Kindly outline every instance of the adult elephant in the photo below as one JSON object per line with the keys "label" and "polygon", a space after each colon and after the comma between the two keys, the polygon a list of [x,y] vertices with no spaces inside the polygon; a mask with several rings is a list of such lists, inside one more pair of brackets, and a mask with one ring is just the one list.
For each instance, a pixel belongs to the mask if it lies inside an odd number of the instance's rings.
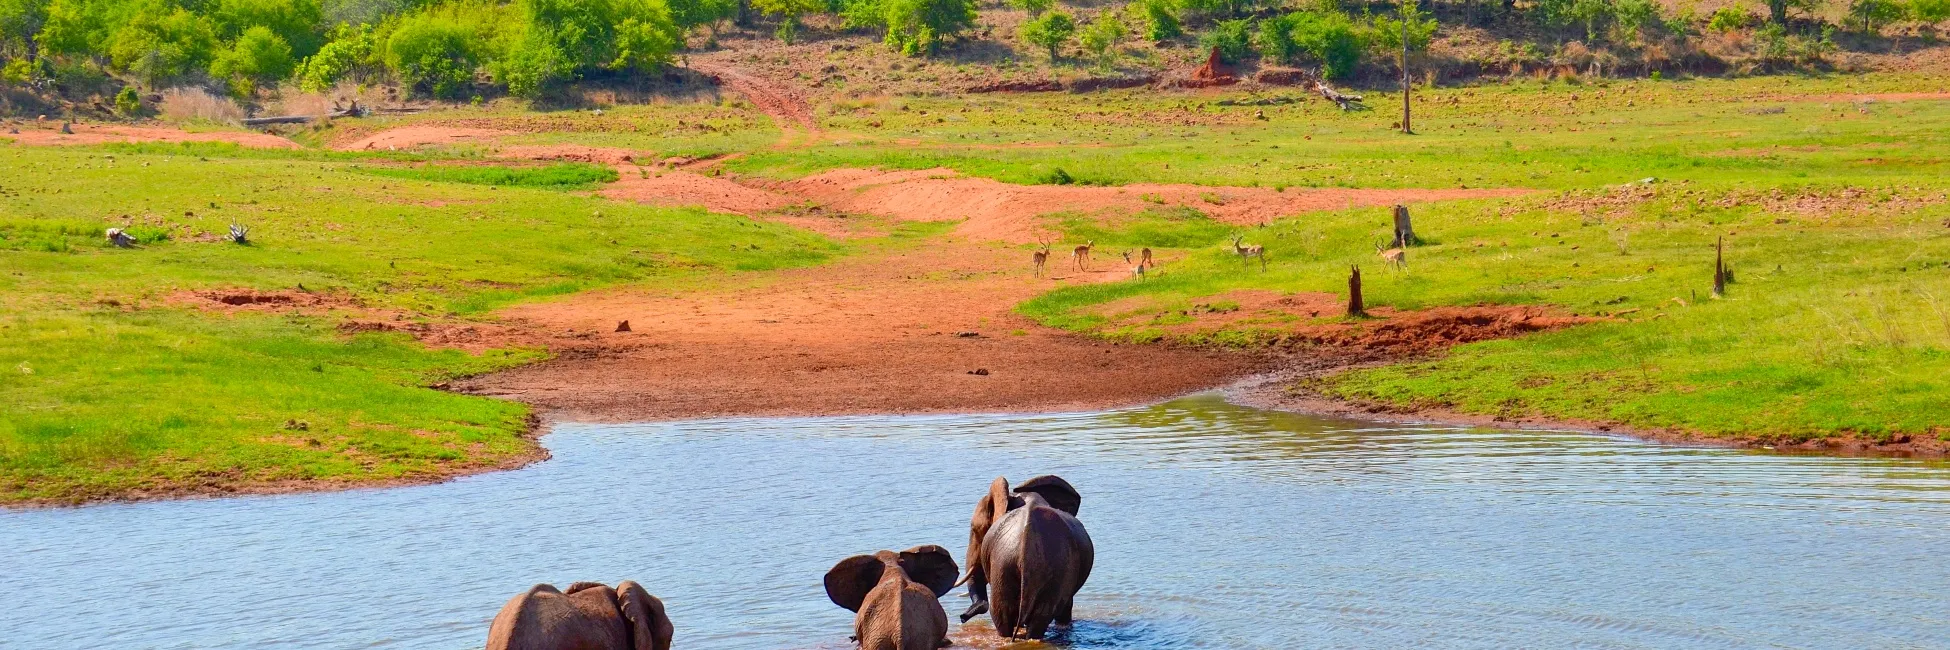
{"label": "adult elephant", "polygon": [[1082,499],[1073,487],[1058,476],[1036,476],[1011,490],[1006,478],[998,477],[978,504],[971,521],[969,550],[966,559],[970,568],[962,581],[967,584],[971,605],[961,616],[963,623],[985,612],[989,614],[998,635],[1008,638],[1042,639],[1051,623],[1068,626],[1073,619],[1074,598],[1089,576],[1094,560],[1094,547],[1083,525],[1075,517]]}
{"label": "adult elephant", "polygon": [[539,584],[510,600],[495,617],[490,629],[486,650],[669,650],[674,630],[662,602],[633,581],[623,581],[613,588],[594,582],[575,582],[565,592],[547,584]]}
{"label": "adult elephant", "polygon": [[923,545],[897,553],[883,550],[871,555],[857,555],[840,561],[823,577],[826,590],[833,603],[856,613],[854,638],[863,650],[934,650],[948,645],[946,614],[938,599],[953,588],[958,570],[949,552],[940,546]]}

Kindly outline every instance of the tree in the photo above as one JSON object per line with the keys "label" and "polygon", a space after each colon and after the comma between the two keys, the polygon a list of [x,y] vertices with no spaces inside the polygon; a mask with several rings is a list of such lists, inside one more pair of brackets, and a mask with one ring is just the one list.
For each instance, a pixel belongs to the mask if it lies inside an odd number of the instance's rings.
{"label": "tree", "polygon": [[209,71],[213,78],[229,82],[233,95],[246,98],[260,84],[289,76],[294,66],[293,51],[283,38],[267,27],[259,25],[246,29],[230,48],[219,53],[212,62]]}
{"label": "tree", "polygon": [[717,27],[724,21],[735,17],[739,10],[739,0],[673,0],[668,3],[673,22],[682,30],[689,31],[701,26],[711,25],[715,39]]}
{"label": "tree", "polygon": [[886,0],[887,32],[884,41],[890,46],[908,55],[928,54],[935,51],[941,39],[959,34],[973,27],[977,17],[974,0]]}
{"label": "tree", "polygon": [[39,58],[36,38],[47,21],[49,4],[44,0],[0,0],[0,54],[13,53],[29,61]]}
{"label": "tree", "polygon": [[386,66],[409,90],[446,98],[460,97],[473,80],[473,75],[480,62],[479,35],[473,27],[447,12],[420,12],[403,19],[386,40],[382,56]]}
{"label": "tree", "polygon": [[132,18],[111,34],[106,49],[114,69],[132,74],[151,87],[179,78],[192,71],[205,69],[217,49],[217,40],[209,20],[180,7],[164,12],[158,3],[151,3],[149,10],[135,12]]}
{"label": "tree", "polygon": [[1080,42],[1084,50],[1092,54],[1100,65],[1107,67],[1114,63],[1117,54],[1116,49],[1129,33],[1115,10],[1103,10],[1081,31]]}
{"label": "tree", "polygon": [[1866,34],[1875,34],[1879,27],[1902,19],[1908,12],[1906,7],[1894,0],[1852,0],[1848,8],[1848,15],[1862,30]]}
{"label": "tree", "polygon": [[1012,7],[1023,10],[1033,17],[1038,16],[1052,8],[1054,4],[1054,0],[1007,0],[1007,4]]}
{"label": "tree", "polygon": [[252,27],[265,27],[284,41],[298,58],[310,57],[324,42],[322,8],[317,0],[219,0],[210,14],[220,40],[235,41]]}
{"label": "tree", "polygon": [[376,48],[376,39],[370,25],[363,25],[356,28],[347,25],[335,31],[332,39],[299,66],[297,74],[301,88],[310,92],[324,92],[355,71],[373,65]]}
{"label": "tree", "polygon": [[1927,24],[1935,24],[1950,20],[1950,0],[1911,0],[1911,12],[1914,19]]}
{"label": "tree", "polygon": [[1776,24],[1785,27],[1788,21],[1788,12],[1791,8],[1809,12],[1819,9],[1821,0],[1764,0],[1769,9],[1771,20]]}
{"label": "tree", "polygon": [[799,16],[811,13],[816,13],[826,8],[825,3],[821,0],[751,0],[751,5],[767,15],[780,16],[781,22],[776,33],[779,38],[788,43],[794,42],[800,25]]}
{"label": "tree", "polygon": [[1060,47],[1077,31],[1074,20],[1068,13],[1061,10],[1053,10],[1035,19],[1024,22],[1019,28],[1019,36],[1026,42],[1046,48],[1052,61],[1058,59]]}
{"label": "tree", "polygon": [[1321,66],[1321,75],[1330,79],[1343,79],[1354,73],[1366,44],[1364,36],[1352,19],[1340,12],[1326,13],[1305,12],[1293,15],[1288,28],[1296,55],[1305,55]]}
{"label": "tree", "polygon": [[1300,19],[1300,13],[1289,13],[1266,18],[1259,22],[1253,39],[1263,56],[1282,62],[1292,63],[1298,60],[1301,52],[1293,40],[1292,29],[1295,22]]}

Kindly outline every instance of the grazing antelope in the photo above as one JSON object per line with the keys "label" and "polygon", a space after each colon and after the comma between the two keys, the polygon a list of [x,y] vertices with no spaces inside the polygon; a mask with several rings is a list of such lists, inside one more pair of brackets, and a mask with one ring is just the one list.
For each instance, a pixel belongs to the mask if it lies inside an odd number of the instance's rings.
{"label": "grazing antelope", "polygon": [[1246,245],[1242,244],[1243,235],[1235,235],[1232,240],[1232,246],[1236,254],[1240,256],[1243,264],[1247,263],[1249,259],[1257,257],[1262,264],[1262,270],[1266,269],[1266,263],[1264,255],[1264,250],[1262,245]]}
{"label": "grazing antelope", "polygon": [[1140,258],[1135,263],[1133,260],[1133,251],[1129,250],[1122,251],[1122,256],[1127,264],[1134,264],[1131,268],[1131,272],[1134,277],[1140,280],[1144,280],[1146,276],[1146,271],[1147,261]]}
{"label": "grazing antelope", "polygon": [[1050,254],[1051,242],[1042,240],[1038,240],[1041,244],[1041,248],[1033,253],[1032,258],[1034,266],[1034,273],[1035,277],[1042,277],[1045,268],[1046,262]]}
{"label": "grazing antelope", "polygon": [[1089,240],[1083,245],[1076,246],[1073,250],[1073,260],[1079,270],[1087,270],[1087,266],[1091,252],[1094,246],[1094,240]]}
{"label": "grazing antelope", "polygon": [[1143,247],[1140,252],[1140,263],[1144,266],[1154,266],[1152,251],[1147,247]]}
{"label": "grazing antelope", "polygon": [[1375,246],[1377,253],[1384,261],[1388,265],[1398,270],[1406,270],[1405,248],[1398,246],[1393,248],[1383,249],[1381,244],[1377,243]]}

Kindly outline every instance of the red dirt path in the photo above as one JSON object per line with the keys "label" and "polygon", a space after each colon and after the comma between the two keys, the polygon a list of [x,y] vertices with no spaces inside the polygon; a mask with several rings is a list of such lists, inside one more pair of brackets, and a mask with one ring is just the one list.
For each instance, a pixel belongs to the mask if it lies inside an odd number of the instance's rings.
{"label": "red dirt path", "polygon": [[89,145],[109,143],[170,142],[229,142],[250,147],[295,149],[301,145],[281,137],[262,133],[239,131],[192,132],[174,128],[114,125],[72,124],[73,135],[59,133],[60,123],[51,122],[21,125],[19,133],[0,133],[0,138],[12,139],[22,144],[39,146],[58,145]]}

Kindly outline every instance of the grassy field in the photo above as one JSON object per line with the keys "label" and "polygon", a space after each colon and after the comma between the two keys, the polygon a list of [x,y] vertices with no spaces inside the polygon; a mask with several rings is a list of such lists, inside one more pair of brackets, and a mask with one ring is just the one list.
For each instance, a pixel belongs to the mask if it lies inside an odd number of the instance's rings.
{"label": "grassy field", "polygon": [[[456,471],[527,454],[525,406],[421,388],[453,376],[486,371],[541,358],[542,350],[506,349],[478,353],[428,349],[397,333],[340,334],[335,327],[343,310],[378,310],[412,320],[480,318],[510,302],[611,284],[692,282],[730,270],[759,270],[815,263],[842,250],[820,237],[735,217],[617,203],[566,189],[601,183],[581,167],[536,167],[532,173],[573,183],[480,185],[482,167],[444,168],[383,158],[242,150],[231,147],[150,145],[94,148],[0,147],[0,413],[0,501],[86,499],[121,494],[255,484],[288,479],[368,481]],[[218,287],[292,291],[297,287],[336,299],[321,314],[209,313],[185,292]],[[141,244],[132,250],[109,247],[101,231],[128,223]],[[250,246],[218,240],[230,222],[250,226]]]}
{"label": "grassy field", "polygon": [[[838,167],[949,168],[1011,182],[1171,182],[1269,187],[1527,187],[1531,196],[1418,206],[1414,215],[1427,244],[1411,251],[1406,272],[1383,271],[1372,247],[1388,233],[1385,209],[1295,215],[1242,234],[1267,247],[1270,269],[1246,268],[1219,247],[1234,230],[1181,206],[1128,215],[1047,214],[1049,227],[1108,248],[1168,248],[1174,261],[1147,280],[1060,290],[1023,304],[1020,311],[1051,325],[1113,338],[1263,346],[1279,339],[1281,321],[1248,322],[1190,333],[1171,314],[1242,289],[1341,293],[1349,264],[1367,268],[1368,304],[1404,308],[1485,303],[1546,305],[1611,321],[1541,335],[1463,346],[1436,358],[1325,377],[1309,388],[1344,398],[1490,414],[1587,420],[1722,436],[1945,435],[1950,335],[1950,101],[1856,101],[1855,93],[1939,91],[1937,78],[1876,74],[1854,77],[1520,84],[1432,90],[1422,95],[1415,137],[1391,132],[1390,98],[1371,95],[1376,111],[1346,113],[1290,91],[1150,94],[1145,91],[844,100],[818,107],[825,133],[782,146],[776,126],[735,100],[528,114],[493,106],[342,123],[299,136],[315,148],[274,152],[208,144],[41,148],[0,145],[0,502],[71,500],[293,480],[376,481],[496,465],[528,453],[525,406],[425,389],[430,383],[544,358],[539,349],[431,350],[398,333],[343,334],[336,326],[348,313],[395,315],[407,321],[491,321],[496,307],[616,284],[720,283],[728,273],[811,265],[862,247],[744,218],[607,201],[588,191],[616,179],[612,169],[582,164],[485,163],[477,150],[335,153],[320,146],[340,136],[418,122],[513,129],[506,142],[632,147],[668,155],[742,154],[723,163],[738,174],[784,179]],[[310,293],[330,300],[305,313],[213,309],[189,293],[214,288]],[[1725,300],[1708,298],[1714,241],[1724,236],[1738,275]],[[103,242],[103,228],[126,225],[140,245],[122,250]],[[218,237],[231,222],[251,227],[250,247]],[[941,228],[895,229],[901,238],[945,236]]]}

